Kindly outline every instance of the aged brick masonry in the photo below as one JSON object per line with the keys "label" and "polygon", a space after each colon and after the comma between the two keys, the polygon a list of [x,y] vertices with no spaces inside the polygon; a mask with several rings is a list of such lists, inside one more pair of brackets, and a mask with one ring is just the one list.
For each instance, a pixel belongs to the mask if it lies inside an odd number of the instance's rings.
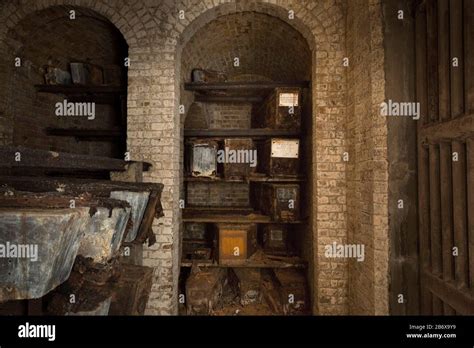
{"label": "aged brick masonry", "polygon": [[[234,228],[189,217],[183,209],[237,210],[250,206],[260,208],[256,197],[271,197],[274,186],[295,184],[290,180],[268,188],[256,179],[210,182],[188,174],[189,155],[194,141],[226,129],[242,134],[255,128],[256,105],[276,89],[253,92],[222,102],[207,99],[228,97],[225,85],[213,94],[191,89],[194,69],[222,72],[216,83],[309,82],[301,90],[301,134],[285,137],[298,141],[301,162],[297,171],[301,217],[284,225],[305,266],[293,271],[262,266],[262,280],[269,273],[283,284],[285,277],[295,284],[302,281],[307,289],[307,312],[317,315],[474,314],[474,123],[474,5],[468,0],[138,0],[23,0],[0,0],[0,145],[72,154],[130,161],[125,172],[109,161],[106,173],[62,172],[33,165],[25,173],[13,165],[0,167],[6,190],[31,192],[33,185],[10,177],[38,175],[60,178],[61,183],[45,183],[41,195],[66,181],[66,193],[54,205],[66,208],[69,196],[77,198],[86,185],[91,193],[79,206],[118,209],[134,210],[133,197],[126,208],[120,194],[155,192],[152,215],[145,212],[142,224],[152,224],[153,238],[135,218],[140,242],[132,247],[135,259],[124,268],[140,266],[140,279],[152,279],[147,304],[139,304],[147,315],[183,315],[179,295],[190,295],[192,286],[199,288],[199,281],[221,281],[225,267],[194,278],[185,289],[186,277],[194,276],[195,268],[182,262],[185,235],[196,235],[205,227],[222,237]],[[103,73],[96,89],[74,93],[45,82],[45,71],[53,66],[68,72],[71,63],[90,65],[93,80],[94,67]],[[387,101],[420,103],[421,118],[381,116],[380,105]],[[55,104],[64,101],[95,102],[95,118],[55,115]],[[348,256],[328,257],[328,245],[363,245],[363,260]],[[87,184],[68,184],[68,180],[107,180],[98,199]],[[261,277],[236,266],[235,278],[253,285]],[[258,156],[263,156],[266,139],[255,132],[238,139],[257,142]],[[271,230],[271,225],[256,218],[259,237]],[[47,306],[56,309],[61,298],[58,294]],[[75,262],[74,271],[89,261]],[[231,136],[214,136],[221,142]],[[265,166],[259,157],[257,171]],[[222,263],[226,255],[214,255]],[[1,202],[0,210],[11,207]],[[249,255],[253,247],[245,243]]]}

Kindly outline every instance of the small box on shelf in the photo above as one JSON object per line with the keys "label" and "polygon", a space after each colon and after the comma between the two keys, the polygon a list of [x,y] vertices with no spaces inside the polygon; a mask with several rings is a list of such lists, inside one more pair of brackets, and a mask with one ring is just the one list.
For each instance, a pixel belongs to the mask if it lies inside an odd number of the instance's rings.
{"label": "small box on shelf", "polygon": [[258,171],[265,173],[271,177],[281,177],[296,176],[299,174],[300,164],[300,143],[299,139],[270,138],[259,144],[258,149]]}
{"label": "small box on shelf", "polygon": [[266,254],[273,255],[288,255],[290,249],[289,246],[288,226],[283,224],[270,224],[262,226],[262,233],[263,249]]}
{"label": "small box on shelf", "polygon": [[222,224],[216,224],[215,242],[216,250],[216,256],[219,264],[224,265],[237,265],[245,263],[255,252],[258,246],[257,239],[257,226],[254,224]]}
{"label": "small box on shelf", "polygon": [[188,175],[196,177],[217,177],[217,157],[218,143],[213,140],[208,140],[196,139],[194,140],[190,140],[186,145],[186,162]]}
{"label": "small box on shelf", "polygon": [[218,162],[222,162],[222,171],[225,179],[240,179],[247,178],[251,173],[255,172],[257,163],[257,152],[254,148],[253,142],[251,138],[242,138],[238,139],[232,138],[226,138],[223,142],[223,149],[221,149],[221,156],[218,156]]}
{"label": "small box on shelf", "polygon": [[266,183],[259,185],[255,185],[253,196],[253,200],[256,204],[256,208],[260,210],[264,214],[269,216],[273,221],[280,222],[294,222],[300,220],[300,186],[297,184],[283,184]]}
{"label": "small box on shelf", "polygon": [[300,130],[301,124],[301,88],[296,88],[280,87],[275,89],[259,106],[253,109],[252,126],[258,128],[270,128],[277,129]]}

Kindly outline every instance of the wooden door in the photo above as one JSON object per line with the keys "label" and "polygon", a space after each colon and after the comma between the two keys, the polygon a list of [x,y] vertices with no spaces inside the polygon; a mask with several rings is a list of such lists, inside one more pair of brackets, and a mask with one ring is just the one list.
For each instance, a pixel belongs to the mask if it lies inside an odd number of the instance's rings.
{"label": "wooden door", "polygon": [[428,0],[418,2],[416,8],[416,91],[421,110],[421,118],[418,122],[419,221],[420,241],[421,314],[445,315],[474,314],[474,17],[474,0]]}

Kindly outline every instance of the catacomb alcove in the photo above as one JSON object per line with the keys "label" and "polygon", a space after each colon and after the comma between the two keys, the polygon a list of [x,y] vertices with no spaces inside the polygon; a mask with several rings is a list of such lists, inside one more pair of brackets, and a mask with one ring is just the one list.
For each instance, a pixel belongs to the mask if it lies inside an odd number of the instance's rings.
{"label": "catacomb alcove", "polygon": [[[126,138],[126,116],[127,74],[125,62],[128,52],[128,46],[118,29],[106,18],[94,11],[83,8],[56,6],[30,14],[8,33],[6,43],[11,49],[9,58],[16,63],[9,76],[9,83],[12,87],[6,96],[11,125],[10,130],[11,144],[40,149],[118,158],[124,158]],[[59,112],[57,103],[63,104],[63,113]],[[71,112],[74,103],[74,115],[66,112],[68,107]]]}
{"label": "catacomb alcove", "polygon": [[[312,259],[310,221],[311,194],[308,182],[311,178],[311,51],[305,38],[294,28],[278,18],[258,12],[240,12],[219,17],[198,30],[184,46],[181,61],[181,102],[187,112],[182,122],[184,128],[182,153],[183,183],[182,197],[186,198],[183,214],[180,295],[181,314],[232,314],[236,311],[249,314],[305,314],[311,312],[307,280],[307,265]],[[256,154],[253,164],[244,154]],[[240,150],[243,157],[232,159],[232,150],[237,157]]]}

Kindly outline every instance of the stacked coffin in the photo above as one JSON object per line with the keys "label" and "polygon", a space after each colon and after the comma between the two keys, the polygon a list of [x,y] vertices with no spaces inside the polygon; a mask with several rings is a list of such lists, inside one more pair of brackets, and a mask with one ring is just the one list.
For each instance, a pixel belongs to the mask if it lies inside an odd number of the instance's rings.
{"label": "stacked coffin", "polygon": [[[193,270],[186,280],[186,301],[188,314],[208,314],[212,312],[222,291],[222,284],[227,284],[224,279],[234,279],[237,285],[238,298],[242,307],[261,302],[269,298],[264,291],[265,278],[255,265],[268,256],[284,258],[294,254],[291,224],[299,223],[302,219],[301,204],[300,172],[302,145],[299,138],[294,138],[293,134],[301,131],[302,93],[301,88],[275,88],[261,104],[252,109],[251,128],[261,128],[265,130],[276,130],[281,136],[262,138],[257,136],[251,137],[236,131],[237,136],[226,138],[215,137],[201,138],[189,137],[186,142],[185,161],[188,180],[187,195],[193,198],[185,216],[189,220],[184,224],[183,257],[187,264],[193,264]],[[294,314],[304,311],[306,300],[302,294],[306,286],[304,277],[294,276],[294,290],[285,281],[286,277],[276,271],[272,273],[271,281],[278,304],[275,311],[282,314]],[[228,209],[216,206],[213,194],[219,190],[190,190],[191,185],[208,186],[216,183],[223,184],[242,182],[248,191],[250,206],[241,207],[236,203]],[[208,83],[217,78],[217,74],[206,74],[198,69],[193,72],[193,82]],[[297,305],[286,304],[283,300],[289,291],[297,295]],[[201,215],[216,215],[219,219],[195,219]],[[205,265],[199,269],[195,268],[196,264]],[[249,220],[239,219],[242,215]],[[258,158],[252,158],[256,151]],[[198,201],[200,205],[191,205]],[[259,220],[252,217],[264,217]]]}
{"label": "stacked coffin", "polygon": [[[148,296],[151,286],[151,270],[137,265],[133,272],[138,278],[130,274],[130,267],[120,263],[121,249],[145,242],[153,243],[151,225],[153,218],[163,216],[160,201],[162,185],[105,181],[101,180],[16,177],[1,177],[0,181],[6,184],[5,194],[0,198],[0,237],[15,241],[27,241],[38,246],[38,259],[36,263],[30,262],[28,266],[18,263],[12,264],[10,258],[8,267],[0,267],[8,272],[0,281],[2,292],[1,301],[40,298],[47,294],[45,298],[48,314],[73,315],[107,315],[111,302],[117,314],[144,314],[143,298]],[[114,299],[137,298],[135,306],[125,306],[132,312],[128,312]],[[126,286],[132,282],[136,284],[139,279],[146,289]],[[116,292],[129,292],[126,297]]]}

